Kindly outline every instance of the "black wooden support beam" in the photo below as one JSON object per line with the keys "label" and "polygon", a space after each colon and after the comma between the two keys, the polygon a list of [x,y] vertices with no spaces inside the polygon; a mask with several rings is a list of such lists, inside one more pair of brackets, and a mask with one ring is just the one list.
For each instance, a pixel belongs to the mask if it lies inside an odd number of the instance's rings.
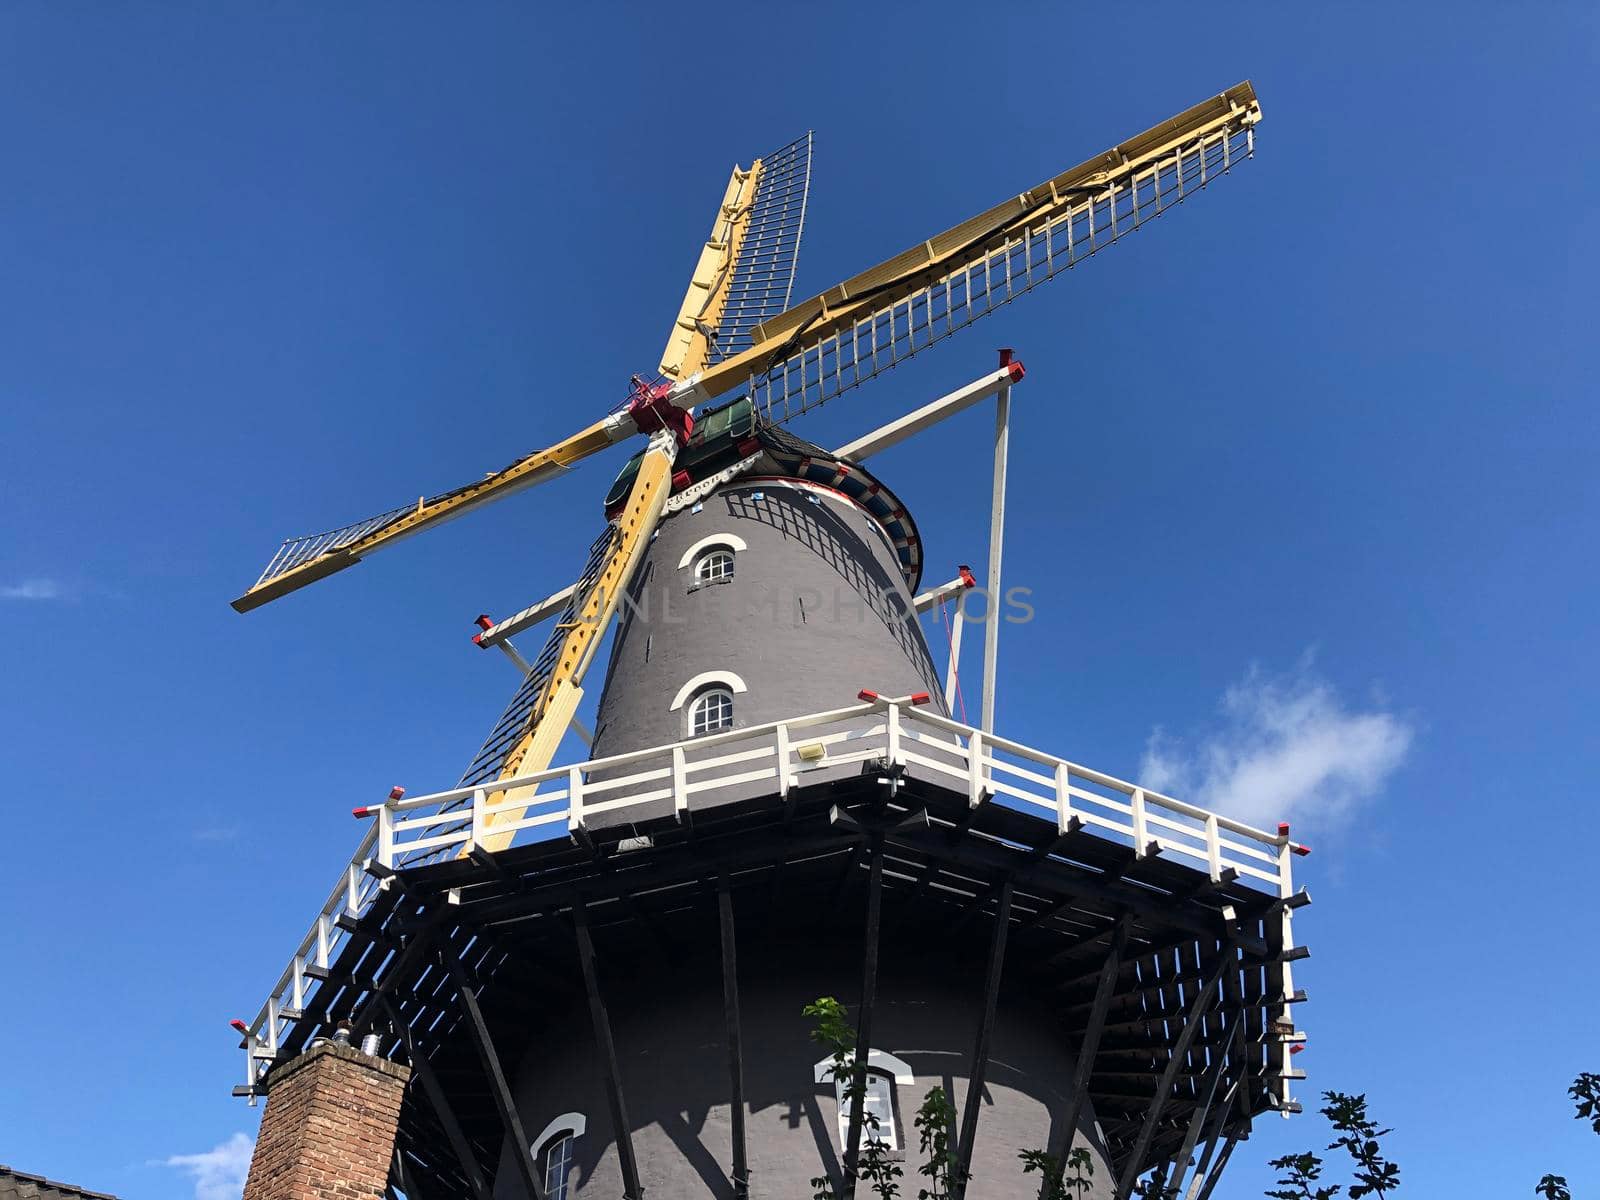
{"label": "black wooden support beam", "polygon": [[1151,1098],[1138,1138],[1125,1161],[1115,1196],[1116,1200],[1127,1200],[1131,1197],[1133,1184],[1141,1169],[1142,1161],[1148,1152],[1157,1124],[1169,1098],[1177,1073],[1183,1066],[1195,1037],[1200,1029],[1202,1015],[1211,1005],[1225,971],[1237,969],[1237,945],[1230,939],[1215,965],[1208,973],[1204,984],[1196,994],[1182,1028]]}
{"label": "black wooden support beam", "polygon": [[[1175,1172],[1171,1179],[1170,1189],[1175,1195],[1183,1185],[1193,1153],[1207,1124],[1226,1070],[1231,1067],[1242,1079],[1243,1072],[1236,1063],[1243,1049],[1244,1012],[1236,1009],[1236,1014],[1232,1019],[1232,1036],[1228,1041],[1226,1048],[1216,1053],[1200,1085],[1201,1102],[1194,1108],[1181,1148],[1174,1158]],[[1225,1105],[1232,1098],[1230,1093],[1224,1101]]]}
{"label": "black wooden support beam", "polygon": [[[486,1183],[437,1075],[427,1057],[418,1050],[411,1029],[386,995],[378,997],[384,1012],[404,1043],[411,1065],[413,1077],[420,1083],[468,1182],[476,1200],[491,1200],[492,1194]],[[410,1198],[412,1190],[402,1184],[403,1189]]]}
{"label": "black wooden support beam", "polygon": [[[1094,898],[1107,905],[1202,937],[1217,938],[1220,921],[1215,913],[1177,906],[1144,888],[1125,881],[1109,883],[1056,869],[1054,862],[1030,863],[1030,857],[999,845],[972,842],[945,848],[943,853],[952,862],[991,872],[1014,872],[1018,886],[1059,893],[1064,898],[1071,896]],[[1252,954],[1267,955],[1267,941],[1253,935],[1240,935],[1238,944]],[[910,837],[891,830],[891,842],[919,853],[927,853],[929,848]]]}
{"label": "black wooden support beam", "polygon": [[1088,1099],[1088,1087],[1109,1007],[1120,971],[1122,956],[1127,946],[1132,920],[1126,915],[1118,920],[1106,958],[1102,966],[1097,990],[1075,1063],[1066,1112],[1062,1125],[1062,1142],[1053,1179],[1048,1176],[1041,1182],[1040,1200],[1045,1200],[1060,1189],[1078,1126]]}
{"label": "black wooden support beam", "polygon": [[586,908],[581,898],[574,902],[572,909],[581,968],[588,999],[596,1043],[600,1051],[608,1102],[623,1180],[625,1200],[643,1200],[643,1193],[623,1096],[613,1034],[598,982],[593,943],[589,928]]}
{"label": "black wooden support beam", "polygon": [[850,1093],[850,1111],[844,1161],[844,1200],[853,1200],[856,1189],[857,1171],[863,1127],[866,1085],[870,1050],[878,964],[884,848],[882,833],[877,833],[870,838],[870,861],[865,934],[863,987],[857,1025],[857,1035]]}
{"label": "black wooden support beam", "polygon": [[729,879],[725,872],[718,877],[718,901],[722,957],[724,1004],[730,1081],[731,1179],[737,1200],[747,1198],[749,1185],[745,1119],[745,1103],[742,1064],[742,1036],[736,950],[736,934]]}
{"label": "black wooden support beam", "polygon": [[965,1194],[976,1135],[1008,935],[1014,885],[1008,875],[1001,886],[987,969],[980,1021],[969,1071],[962,1122],[957,1145],[958,1162],[951,1184],[953,1200],[962,1200]]}
{"label": "black wooden support beam", "polygon": [[1220,1179],[1223,1171],[1241,1135],[1242,1129],[1236,1128],[1229,1134],[1227,1139],[1205,1179],[1195,1200],[1208,1200]]}
{"label": "black wooden support beam", "polygon": [[513,1161],[528,1194],[536,1200],[546,1200],[531,1147],[509,1088],[501,1063],[484,1019],[474,990],[458,962],[447,953],[441,956],[455,984],[470,1035],[489,1080],[491,1093],[511,1145]]}
{"label": "black wooden support beam", "polygon": [[391,1184],[397,1187],[407,1200],[440,1200],[450,1192],[449,1188],[442,1190],[431,1175],[425,1177],[419,1170],[415,1156],[408,1160],[407,1154],[397,1145],[394,1156]]}
{"label": "black wooden support beam", "polygon": [[433,932],[442,924],[446,914],[444,905],[436,905],[426,916],[421,927],[382,973],[382,979],[376,981],[360,1008],[351,1013],[350,1022],[353,1037],[357,1037],[370,1027],[381,1006],[381,1002],[405,976],[414,959],[426,956]]}

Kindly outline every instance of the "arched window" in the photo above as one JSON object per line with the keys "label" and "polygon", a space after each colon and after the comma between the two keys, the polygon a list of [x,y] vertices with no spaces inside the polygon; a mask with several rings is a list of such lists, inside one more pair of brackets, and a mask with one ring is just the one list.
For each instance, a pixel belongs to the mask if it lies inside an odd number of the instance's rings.
{"label": "arched window", "polygon": [[575,1135],[569,1131],[559,1134],[546,1145],[542,1153],[542,1164],[544,1180],[544,1190],[547,1200],[569,1200],[569,1182],[574,1161]]}
{"label": "arched window", "polygon": [[689,706],[688,721],[688,733],[691,738],[733,728],[733,693],[729,688],[715,684],[698,693]]}
{"label": "arched window", "polygon": [[733,578],[735,564],[733,551],[724,547],[715,547],[704,552],[695,562],[694,573],[695,583],[700,584],[718,582]]}
{"label": "arched window", "polygon": [[[915,1077],[907,1063],[895,1056],[879,1050],[870,1050],[863,1109],[862,1145],[875,1139],[892,1151],[902,1150],[902,1143],[894,1104],[896,1083],[915,1084]],[[833,1078],[833,1061],[830,1057],[814,1065],[814,1080],[819,1083],[832,1080],[837,1104],[837,1120],[841,1152],[847,1148],[850,1118],[850,1106],[844,1094],[851,1078],[848,1072],[841,1078]]]}
{"label": "arched window", "polygon": [[546,1200],[573,1200],[575,1194],[572,1176],[576,1160],[575,1142],[586,1130],[586,1119],[582,1113],[566,1113],[553,1120],[533,1143],[533,1148],[544,1185]]}
{"label": "arched window", "polygon": [[734,556],[749,547],[743,538],[731,532],[719,531],[700,538],[684,550],[678,562],[678,569],[693,569],[692,579],[695,586],[731,577],[734,569]]}

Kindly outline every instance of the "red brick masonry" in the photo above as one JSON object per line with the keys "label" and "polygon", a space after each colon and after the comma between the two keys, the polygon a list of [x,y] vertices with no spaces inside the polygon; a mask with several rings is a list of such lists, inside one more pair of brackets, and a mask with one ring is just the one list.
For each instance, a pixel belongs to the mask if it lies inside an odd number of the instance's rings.
{"label": "red brick masonry", "polygon": [[268,1080],[269,1094],[242,1200],[367,1200],[384,1195],[409,1068],[361,1052],[350,1046],[326,1043],[312,1049],[272,1072]]}

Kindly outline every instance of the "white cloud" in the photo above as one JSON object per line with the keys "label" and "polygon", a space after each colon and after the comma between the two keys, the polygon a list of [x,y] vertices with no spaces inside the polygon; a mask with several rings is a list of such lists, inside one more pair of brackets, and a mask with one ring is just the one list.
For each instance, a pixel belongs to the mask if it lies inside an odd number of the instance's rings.
{"label": "white cloud", "polygon": [[1365,712],[1348,709],[1334,687],[1315,674],[1309,653],[1292,672],[1274,678],[1254,666],[1222,695],[1220,722],[1187,739],[1171,738],[1159,726],[1149,737],[1139,779],[1147,786],[1270,830],[1279,821],[1300,822],[1321,830],[1344,824],[1359,806],[1375,797],[1406,757],[1414,735],[1410,724],[1377,701]]}
{"label": "white cloud", "polygon": [[243,1133],[236,1133],[212,1149],[201,1153],[171,1156],[165,1160],[164,1165],[184,1171],[194,1179],[195,1200],[239,1200],[247,1177],[254,1145],[253,1139]]}
{"label": "white cloud", "polygon": [[63,595],[63,589],[57,581],[46,578],[29,578],[13,585],[0,585],[0,599],[35,600],[47,600],[59,598]]}

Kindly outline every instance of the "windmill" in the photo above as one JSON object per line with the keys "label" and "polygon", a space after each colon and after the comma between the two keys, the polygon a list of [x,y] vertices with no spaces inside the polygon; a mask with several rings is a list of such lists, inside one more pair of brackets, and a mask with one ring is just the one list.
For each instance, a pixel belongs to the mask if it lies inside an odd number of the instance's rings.
{"label": "windmill", "polygon": [[[1081,1036],[1049,1143],[1061,1160],[1083,1129],[1122,1197],[1153,1164],[1176,1189],[1200,1153],[1187,1196],[1201,1200],[1255,1111],[1293,1108],[1288,1086],[1290,911],[1306,901],[1290,887],[1288,827],[1269,835],[993,735],[995,618],[987,622],[982,726],[949,718],[958,647],[941,688],[914,614],[977,583],[970,571],[919,595],[924,548],[911,516],[862,459],[990,396],[997,398],[996,494],[988,582],[997,591],[1007,403],[1023,367],[1006,353],[995,371],[832,452],[796,437],[785,425],[981,318],[1203,190],[1253,154],[1259,103],[1244,82],[793,307],[790,303],[810,181],[811,135],[732,172],[652,380],[633,376],[625,404],[571,436],[464,485],[329,532],[286,540],[234,607],[247,612],[455,517],[545,481],[619,441],[645,439],[605,496],[606,522],[575,582],[504,622],[481,618],[477,644],[502,649],[522,673],[519,688],[455,790],[356,808],[378,820],[246,1037],[248,1096],[323,1030],[352,1027],[413,1062],[427,1101],[408,1099],[388,1183],[409,1195],[507,1195],[566,1198],[594,1185],[638,1198],[653,1168],[636,1153],[594,943],[664,929],[692,909],[674,889],[715,881],[730,1059],[730,1195],[748,1196],[760,1139],[747,1133],[732,892],[760,863],[803,891],[844,866],[835,900],[864,878],[868,895],[865,967],[849,1098],[840,1080],[835,1171],[852,1195],[864,1146],[907,1123],[889,1084],[911,1070],[871,1038],[883,898],[908,883],[902,926],[918,926],[916,902],[963,893],[963,922],[994,914],[978,1042],[957,1144],[963,1171],[987,1161],[977,1132],[1008,932],[1053,938]],[[578,1180],[572,1129],[530,1139],[478,996],[510,988],[503,930],[558,911],[581,968],[613,1137]],[[552,768],[612,622],[617,630],[588,762]],[[780,636],[711,606],[758,584],[777,586],[799,611]],[[859,635],[838,616],[805,612],[804,586],[824,569],[869,600]],[[429,1063],[452,1045],[472,1050],[491,1084],[471,1097],[450,1096]],[[1146,1031],[1125,1072],[1104,1070],[1097,1048],[1115,1019]],[[1147,1082],[1135,1117],[1087,1132],[1094,1107],[1118,1107],[1117,1075]],[[683,629],[648,604],[650,586],[696,611]],[[510,638],[554,617],[552,633],[530,661]],[[591,906],[623,916],[591,934]],[[661,912],[639,912],[639,896],[661,898]],[[567,1052],[564,1038],[522,1058]],[[1032,846],[1022,867],[1007,857],[1017,844]],[[774,916],[774,938],[796,932]]]}

